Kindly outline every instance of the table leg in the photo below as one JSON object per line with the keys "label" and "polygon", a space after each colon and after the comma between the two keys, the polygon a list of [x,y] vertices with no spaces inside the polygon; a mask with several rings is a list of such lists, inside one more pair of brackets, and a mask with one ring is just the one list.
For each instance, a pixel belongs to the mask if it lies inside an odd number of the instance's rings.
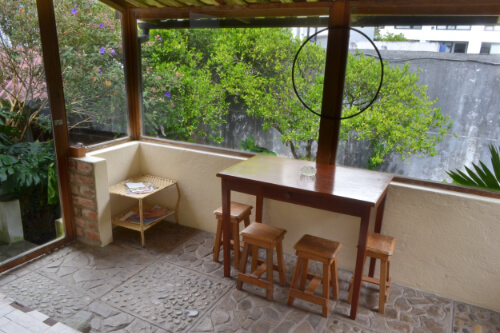
{"label": "table leg", "polygon": [[[381,232],[382,222],[383,217],[386,198],[385,194],[382,200],[377,209],[376,216],[374,231],[375,233],[379,233]],[[367,276],[372,277],[374,276],[376,260],[375,258],[370,258],[369,272]]]}
{"label": "table leg", "polygon": [[353,284],[352,299],[350,317],[352,320],[356,320],[357,311],[359,302],[360,292],[363,270],[365,255],[366,246],[370,216],[370,208],[364,208],[362,214],[359,234],[357,256]]}
{"label": "table leg", "polygon": [[138,205],[140,220],[140,225],[141,241],[142,247],[145,247],[145,239],[144,232],[143,213],[143,204],[142,199],[139,199],[139,205]]}
{"label": "table leg", "polygon": [[259,196],[256,196],[256,210],[255,221],[261,223],[262,223],[263,207],[263,197]]}
{"label": "table leg", "polygon": [[224,271],[224,277],[230,277],[230,216],[230,190],[225,188],[223,183],[222,190],[222,220],[223,242],[223,249]]}

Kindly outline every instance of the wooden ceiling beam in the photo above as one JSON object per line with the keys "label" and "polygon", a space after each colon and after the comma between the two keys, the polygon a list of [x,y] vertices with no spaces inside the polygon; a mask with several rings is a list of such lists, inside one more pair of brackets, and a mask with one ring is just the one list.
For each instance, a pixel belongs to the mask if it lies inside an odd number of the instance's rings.
{"label": "wooden ceiling beam", "polygon": [[352,15],[467,15],[500,15],[500,2],[497,0],[477,0],[473,1],[469,0],[349,0]]}
{"label": "wooden ceiling beam", "polygon": [[130,7],[130,3],[129,5],[125,0],[101,0],[99,1],[110,7],[118,11],[122,12],[126,9],[124,8]]}
{"label": "wooden ceiling beam", "polygon": [[294,3],[288,4],[280,3],[258,4],[251,4],[243,6],[234,5],[216,6],[185,7],[179,8],[140,8],[130,9],[137,19],[190,19],[194,13],[207,17],[222,18],[267,17],[306,16],[317,16],[328,15],[332,2],[313,2],[311,3]]}

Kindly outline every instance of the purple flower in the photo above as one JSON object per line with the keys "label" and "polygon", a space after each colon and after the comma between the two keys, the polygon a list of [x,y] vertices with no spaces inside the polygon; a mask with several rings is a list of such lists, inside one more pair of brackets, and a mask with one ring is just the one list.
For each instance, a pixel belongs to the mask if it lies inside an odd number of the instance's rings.
{"label": "purple flower", "polygon": [[103,28],[104,26],[103,22],[102,24],[101,22],[99,25],[99,28]]}
{"label": "purple flower", "polygon": [[75,7],[78,8],[79,6],[77,3]]}
{"label": "purple flower", "polygon": [[103,54],[105,53],[105,48],[103,47],[101,47],[99,51],[102,55]]}
{"label": "purple flower", "polygon": [[112,49],[111,50],[112,55],[115,55],[115,51],[116,50]]}
{"label": "purple flower", "polygon": [[172,97],[170,96],[172,95],[168,92],[164,92],[164,95],[168,98]]}
{"label": "purple flower", "polygon": [[159,41],[162,41],[162,39],[163,38],[159,37]]}
{"label": "purple flower", "polygon": [[72,14],[76,14],[77,12],[76,8],[73,8],[71,11]]}
{"label": "purple flower", "polygon": [[100,75],[102,72],[102,70],[100,68],[98,72]]}

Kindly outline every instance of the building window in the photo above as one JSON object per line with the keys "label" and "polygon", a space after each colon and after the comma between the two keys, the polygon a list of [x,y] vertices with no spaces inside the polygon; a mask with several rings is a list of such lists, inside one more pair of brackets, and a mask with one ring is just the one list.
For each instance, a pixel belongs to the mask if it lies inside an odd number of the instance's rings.
{"label": "building window", "polygon": [[486,25],[484,29],[486,31],[500,31],[500,25]]}
{"label": "building window", "polygon": [[469,25],[439,25],[435,27],[438,30],[471,30],[471,26]]}
{"label": "building window", "polygon": [[484,41],[481,45],[480,54],[500,54],[500,43],[484,43]]}
{"label": "building window", "polygon": [[406,26],[395,26],[395,29],[416,29],[421,30],[422,28],[422,26],[418,25],[410,25]]}
{"label": "building window", "polygon": [[439,52],[446,53],[467,53],[468,42],[440,42],[440,47]]}

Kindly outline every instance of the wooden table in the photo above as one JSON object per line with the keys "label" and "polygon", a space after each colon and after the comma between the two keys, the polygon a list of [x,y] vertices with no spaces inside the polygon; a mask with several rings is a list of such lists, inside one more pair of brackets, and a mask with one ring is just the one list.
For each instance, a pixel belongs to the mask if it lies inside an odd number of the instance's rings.
{"label": "wooden table", "polygon": [[[231,191],[235,191],[250,194],[256,196],[256,221],[261,223],[263,198],[267,198],[306,206],[353,216],[361,217],[361,222],[358,241],[358,249],[355,269],[353,293],[350,318],[354,320],[356,316],[359,300],[365,250],[371,209],[377,209],[375,227],[374,231],[379,233],[381,229],[384,206],[388,186],[393,177],[392,175],[359,169],[319,164],[312,162],[296,160],[266,155],[257,155],[247,160],[239,163],[217,174],[221,179],[222,190],[224,254],[224,277],[230,277],[229,226],[230,217],[229,212],[231,196]],[[305,166],[312,166],[316,168],[317,172],[315,177],[301,176],[301,169]],[[369,275],[373,276],[375,263],[371,260]]]}
{"label": "wooden table", "polygon": [[[180,197],[180,192],[177,182],[174,180],[148,175],[141,175],[139,176],[133,177],[114,185],[109,188],[110,194],[114,194],[138,200],[138,206],[130,210],[125,211],[112,219],[112,224],[118,226],[137,231],[141,233],[141,241],[142,247],[145,247],[145,239],[144,232],[169,216],[173,214],[175,218],[176,223],[178,223],[178,209]],[[177,190],[177,199],[174,210],[169,209],[169,211],[163,215],[155,217],[153,221],[149,221],[149,223],[145,225],[143,216],[144,210],[143,199],[148,197],[172,186],[175,186]],[[149,182],[153,184],[154,188],[151,192],[141,193],[131,193],[127,192],[126,183],[135,183],[137,182]],[[131,213],[129,212],[139,213],[139,223],[134,223],[121,219]]]}

